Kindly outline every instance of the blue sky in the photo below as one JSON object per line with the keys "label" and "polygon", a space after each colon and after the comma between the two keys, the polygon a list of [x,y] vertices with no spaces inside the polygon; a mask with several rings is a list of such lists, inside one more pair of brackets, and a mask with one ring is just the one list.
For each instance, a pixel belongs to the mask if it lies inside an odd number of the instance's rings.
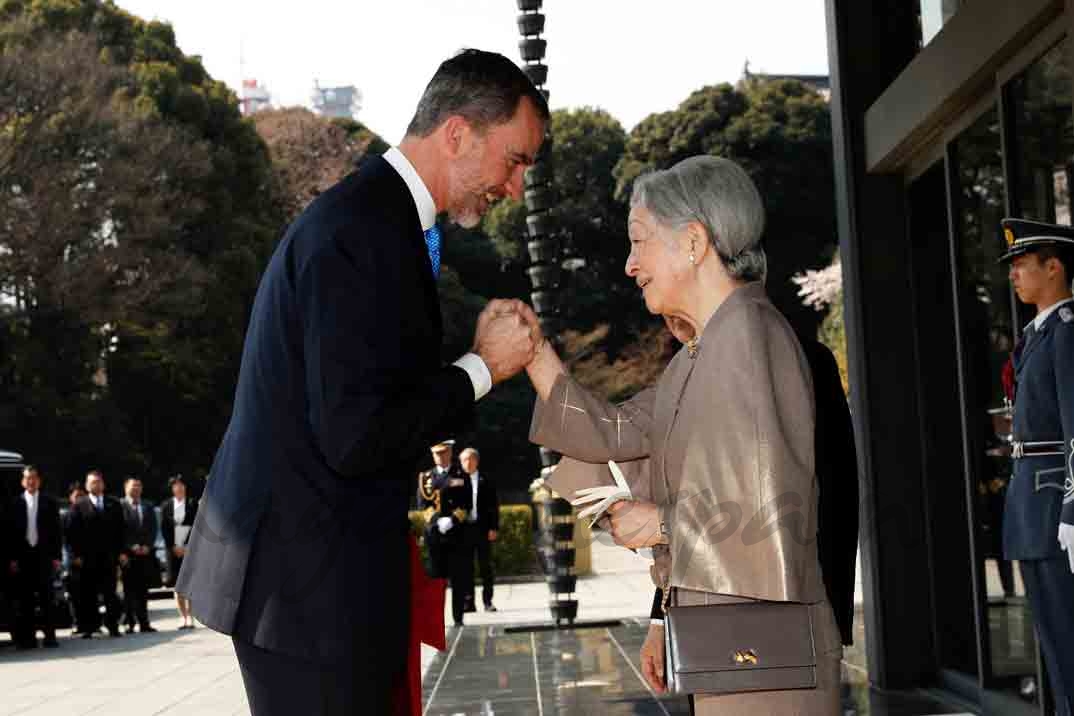
{"label": "blue sky", "polygon": [[[519,62],[515,0],[308,0],[280,3],[249,0],[115,0],[120,7],[143,18],[170,21],[184,53],[200,55],[210,74],[237,89],[244,77],[259,80],[281,105],[307,105],[315,78],[324,86],[353,84],[363,92],[363,108],[358,118],[393,143],[400,139],[422,89],[440,61],[466,46],[498,51]],[[824,74],[828,71],[823,0],[620,0],[546,0],[544,7],[552,109],[587,105],[605,108],[629,129],[651,112],[672,109],[692,91],[706,84],[738,80],[747,58],[754,72]]]}

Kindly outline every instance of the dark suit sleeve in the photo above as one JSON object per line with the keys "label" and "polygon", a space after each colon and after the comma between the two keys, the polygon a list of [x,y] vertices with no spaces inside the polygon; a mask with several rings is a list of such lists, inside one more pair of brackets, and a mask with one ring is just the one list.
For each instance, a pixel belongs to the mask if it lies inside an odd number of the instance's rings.
{"label": "dark suit sleeve", "polygon": [[161,508],[161,531],[163,540],[169,555],[174,546],[174,535],[175,529],[173,508],[175,504],[168,500]]}
{"label": "dark suit sleeve", "polygon": [[83,519],[80,506],[82,505],[80,501],[70,507],[65,527],[65,539],[70,550],[72,558],[81,558],[84,553],[84,538]]}
{"label": "dark suit sleeve", "polygon": [[58,561],[62,559],[62,527],[58,504],[53,500],[48,500],[48,506],[46,516],[48,537],[46,546],[48,558],[53,561]]}
{"label": "dark suit sleeve", "polygon": [[347,477],[382,477],[385,468],[408,456],[418,457],[431,444],[460,430],[473,419],[474,389],[466,371],[449,365],[424,374],[400,376],[398,368],[404,327],[400,308],[389,298],[398,294],[400,287],[392,285],[391,271],[383,270],[376,252],[389,250],[382,245],[399,241],[363,236],[343,238],[338,235],[309,260],[297,280],[306,363],[306,389],[310,423],[321,453],[336,472]]}
{"label": "dark suit sleeve", "polygon": [[657,588],[654,595],[653,602],[651,607],[650,618],[663,621],[665,617],[662,606],[662,600],[663,594],[661,589]]}
{"label": "dark suit sleeve", "polygon": [[489,514],[489,529],[499,531],[500,527],[500,505],[497,488],[495,480],[489,480],[488,484],[489,494],[490,495],[488,512]]}
{"label": "dark suit sleeve", "polygon": [[818,552],[827,592],[844,644],[852,644],[853,605],[859,520],[858,479],[856,453],[852,421],[834,356],[824,345],[814,340],[804,345],[813,375],[816,408],[815,465],[819,489],[818,514]]}

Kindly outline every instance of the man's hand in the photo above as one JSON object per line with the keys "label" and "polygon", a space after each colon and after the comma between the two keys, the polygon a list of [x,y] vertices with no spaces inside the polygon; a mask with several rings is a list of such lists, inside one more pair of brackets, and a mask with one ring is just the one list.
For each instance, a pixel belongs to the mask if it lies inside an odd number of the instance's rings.
{"label": "man's hand", "polygon": [[495,530],[488,530],[488,542],[496,542],[499,533]]}
{"label": "man's hand", "polygon": [[658,694],[666,692],[665,681],[665,660],[664,625],[650,624],[646,638],[641,649],[640,656],[643,676],[651,688]]}
{"label": "man's hand", "polygon": [[1066,550],[1071,571],[1074,572],[1074,526],[1060,521],[1058,532],[1058,540],[1062,550]]}
{"label": "man's hand", "polygon": [[176,557],[180,557],[180,558],[184,557],[186,551],[184,547],[179,546],[175,546],[173,549],[173,553]]}
{"label": "man's hand", "polygon": [[652,503],[636,501],[621,500],[612,504],[608,509],[611,525],[611,531],[614,541],[621,546],[631,549],[650,547],[664,542],[659,529],[659,514],[657,506]]}
{"label": "man's hand", "polygon": [[494,385],[512,377],[522,370],[533,358],[536,348],[535,335],[539,334],[539,326],[535,330],[525,319],[523,311],[524,303],[517,300],[496,299],[490,302],[479,316],[475,333],[473,352],[481,358],[489,369]]}

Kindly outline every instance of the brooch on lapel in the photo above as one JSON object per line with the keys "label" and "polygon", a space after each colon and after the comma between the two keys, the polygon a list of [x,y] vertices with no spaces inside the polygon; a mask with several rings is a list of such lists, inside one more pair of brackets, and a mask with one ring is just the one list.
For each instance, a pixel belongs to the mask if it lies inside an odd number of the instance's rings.
{"label": "brooch on lapel", "polygon": [[1061,319],[1064,323],[1069,323],[1074,321],[1074,312],[1068,306],[1064,306],[1059,309],[1059,315]]}

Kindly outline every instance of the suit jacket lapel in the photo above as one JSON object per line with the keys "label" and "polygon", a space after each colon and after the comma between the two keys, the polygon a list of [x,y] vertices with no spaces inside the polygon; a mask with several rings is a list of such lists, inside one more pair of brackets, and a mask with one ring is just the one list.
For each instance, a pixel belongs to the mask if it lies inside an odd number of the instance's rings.
{"label": "suit jacket lapel", "polygon": [[1020,373],[1022,368],[1027,364],[1030,355],[1042,342],[1044,337],[1048,332],[1057,314],[1053,313],[1044,323],[1039,330],[1035,330],[1029,341],[1024,345],[1017,362],[1016,369],[1016,373]]}
{"label": "suit jacket lapel", "polygon": [[393,182],[392,195],[396,197],[401,211],[405,211],[407,228],[405,232],[406,236],[402,237],[405,247],[409,252],[419,275],[421,287],[416,290],[422,291],[427,311],[432,319],[436,333],[434,337],[437,348],[437,356],[439,361],[439,350],[442,337],[442,319],[436,282],[432,273],[432,266],[416,206],[410,191],[405,182],[388,162],[380,156],[375,160],[381,162],[380,171]]}

